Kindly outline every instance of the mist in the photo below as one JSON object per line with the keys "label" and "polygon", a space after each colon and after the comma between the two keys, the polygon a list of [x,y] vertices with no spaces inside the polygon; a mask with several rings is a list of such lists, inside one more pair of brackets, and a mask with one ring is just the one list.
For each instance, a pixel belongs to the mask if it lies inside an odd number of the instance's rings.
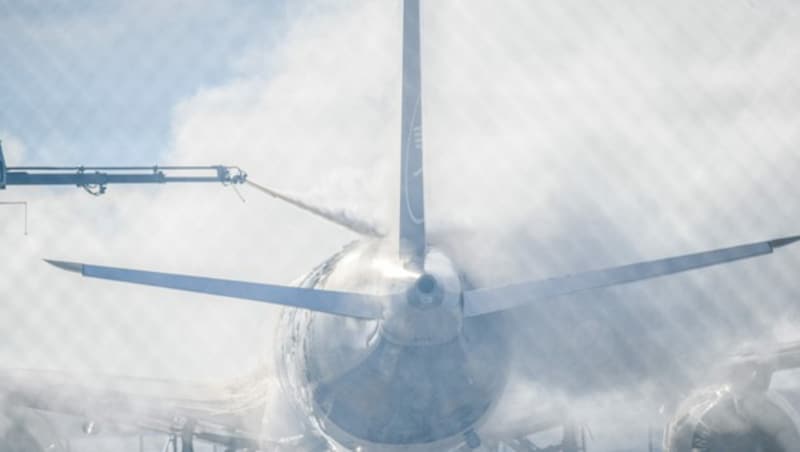
{"label": "mist", "polygon": [[[431,244],[447,249],[475,286],[486,287],[798,234],[798,154],[800,6],[792,2],[563,2],[547,4],[442,0],[422,3],[423,107],[427,219]],[[1,367],[48,369],[214,382],[274,368],[278,307],[83,279],[46,266],[42,257],[269,283],[289,283],[359,236],[243,186],[244,204],[231,190],[215,186],[111,187],[105,197],[92,198],[74,189],[7,189],[0,200],[28,200],[30,235],[22,236],[20,217],[8,208],[0,223],[0,243],[9,258],[4,262]],[[102,152],[61,154],[51,142],[33,150],[11,126],[10,113],[0,116],[3,143],[10,165],[88,157],[148,164],[229,164],[241,166],[258,183],[296,194],[330,211],[344,210],[390,231],[394,228],[399,172],[401,2],[307,1],[292,10],[280,35],[262,44],[254,36],[226,64],[228,74],[174,100],[167,119],[167,137],[160,152]],[[754,260],[638,284],[567,297],[518,310],[505,321],[513,353],[513,379],[531,393],[574,408],[575,418],[591,426],[596,451],[645,447],[646,420],[662,424],[660,407],[702,382],[707,366],[746,343],[797,340],[800,249],[789,248]],[[92,116],[50,125],[66,141],[93,133]],[[121,124],[107,140],[141,131]],[[226,9],[215,13],[235,22],[242,12]],[[267,417],[280,418],[287,405],[278,402]],[[114,86],[99,85],[99,95],[115,95]],[[160,43],[145,41],[141,54],[152,52]],[[293,426],[280,426],[274,434],[287,434]]]}

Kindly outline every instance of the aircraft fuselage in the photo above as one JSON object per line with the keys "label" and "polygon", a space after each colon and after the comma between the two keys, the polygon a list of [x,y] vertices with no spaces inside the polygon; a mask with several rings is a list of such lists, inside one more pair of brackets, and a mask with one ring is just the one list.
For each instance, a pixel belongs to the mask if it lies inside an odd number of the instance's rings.
{"label": "aircraft fuselage", "polygon": [[407,297],[385,307],[385,319],[368,321],[294,309],[285,311],[282,325],[284,385],[304,413],[329,441],[348,449],[375,450],[437,450],[464,441],[464,434],[477,427],[490,411],[501,392],[507,377],[507,347],[501,336],[489,318],[464,319],[461,313],[459,276],[446,256],[435,250],[428,252],[424,273],[408,271],[382,259],[379,245],[364,244],[351,247],[327,261],[303,281],[304,286],[340,290],[357,290],[404,287]]}

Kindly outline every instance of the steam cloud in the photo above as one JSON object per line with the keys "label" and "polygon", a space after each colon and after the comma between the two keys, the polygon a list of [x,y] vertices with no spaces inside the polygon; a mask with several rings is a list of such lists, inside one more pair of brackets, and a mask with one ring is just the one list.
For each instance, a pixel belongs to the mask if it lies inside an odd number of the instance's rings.
{"label": "steam cloud", "polygon": [[[792,2],[648,3],[567,1],[551,4],[443,0],[423,3],[423,75],[427,213],[432,242],[450,251],[477,286],[496,285],[798,233],[798,69],[800,65],[800,6]],[[285,284],[340,248],[355,236],[268,198],[251,197],[242,205],[230,191],[210,187],[111,188],[106,198],[90,199],[78,191],[38,189],[8,191],[31,202],[31,237],[21,238],[12,215],[0,222],[0,245],[12,258],[4,262],[2,330],[8,333],[0,349],[0,362],[16,367],[52,368],[205,380],[240,375],[273,362],[273,336],[278,310],[269,306],[78,279],[37,262],[44,257]],[[173,111],[169,152],[163,164],[231,163],[265,184],[312,195],[324,205],[339,206],[393,223],[398,182],[401,14],[398,2],[356,1],[346,4],[312,1],[295,18],[278,45],[246,50],[237,62],[238,76],[184,99]],[[740,342],[796,339],[799,250],[788,249],[776,255],[692,274],[557,300],[517,312],[506,326],[514,345],[514,376],[530,391],[576,408],[576,417],[592,426],[596,450],[611,450],[629,437],[645,444],[643,418],[659,422],[658,405],[701,379],[707,366]],[[291,434],[293,426],[280,426],[274,434]],[[276,402],[274,418],[287,406]]]}

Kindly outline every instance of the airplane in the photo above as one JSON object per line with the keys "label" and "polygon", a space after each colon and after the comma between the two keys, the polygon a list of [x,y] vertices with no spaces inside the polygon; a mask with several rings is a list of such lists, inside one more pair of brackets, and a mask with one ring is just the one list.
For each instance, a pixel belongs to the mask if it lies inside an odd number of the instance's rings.
{"label": "airplane", "polygon": [[[510,345],[516,332],[506,330],[504,319],[520,308],[548,309],[565,296],[763,256],[800,240],[798,235],[538,280],[523,281],[495,287],[478,287],[447,252],[426,234],[420,41],[420,0],[403,0],[403,51],[400,165],[401,180],[396,238],[367,233],[365,240],[349,245],[311,271],[297,287],[49,260],[50,265],[87,277],[274,304],[286,307],[282,319],[281,388],[294,401],[309,433],[298,438],[264,438],[259,431],[259,376],[219,388],[114,379],[87,384],[64,375],[7,375],[0,380],[0,391],[12,405],[85,417],[88,427],[106,424],[110,430],[133,428],[164,432],[181,438],[183,451],[192,452],[194,438],[215,443],[232,450],[314,450],[401,451],[494,450],[502,443],[515,450],[542,450],[524,441],[529,435],[563,424],[565,436],[557,450],[576,452],[586,449],[578,440],[579,432],[559,408],[533,405],[522,421],[494,423],[509,381]],[[690,443],[704,425],[696,410],[688,408],[673,425],[674,447],[680,448],[688,425]],[[145,383],[160,387],[154,392],[121,389]],[[767,365],[760,358],[745,360],[772,372],[783,367]],[[703,404],[724,409],[728,405],[708,404],[706,399],[686,401],[690,408]],[[545,368],[543,377],[562,374],[565,369]],[[712,443],[714,432],[702,430],[702,439]],[[701,450],[693,444],[677,450]],[[785,441],[771,436],[764,441]]]}

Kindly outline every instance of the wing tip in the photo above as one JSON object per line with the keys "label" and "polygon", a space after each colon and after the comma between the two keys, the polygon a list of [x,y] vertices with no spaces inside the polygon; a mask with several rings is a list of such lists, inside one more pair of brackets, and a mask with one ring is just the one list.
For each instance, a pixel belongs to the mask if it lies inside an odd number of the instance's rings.
{"label": "wing tip", "polygon": [[796,235],[794,236],[786,237],[773,240],[769,241],[768,243],[772,249],[778,248],[792,244],[796,242],[800,241],[800,235]]}
{"label": "wing tip", "polygon": [[54,260],[48,259],[44,259],[45,262],[53,266],[66,271],[73,272],[81,274],[83,273],[83,264],[73,262]]}

